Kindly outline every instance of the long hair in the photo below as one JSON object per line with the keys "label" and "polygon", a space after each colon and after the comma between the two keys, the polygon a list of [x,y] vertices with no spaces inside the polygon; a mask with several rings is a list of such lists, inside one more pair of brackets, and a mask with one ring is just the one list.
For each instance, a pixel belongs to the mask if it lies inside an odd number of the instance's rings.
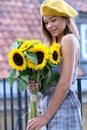
{"label": "long hair", "polygon": [[[69,34],[74,34],[79,40],[80,36],[79,38],[79,33],[76,25],[74,21],[73,20],[73,19],[65,17],[62,18],[65,18],[67,20],[66,25],[64,32],[64,35]],[[52,36],[46,28],[46,27],[42,16],[42,24],[41,22],[42,32],[43,38],[45,43],[49,43],[51,45],[53,43],[53,39]]]}

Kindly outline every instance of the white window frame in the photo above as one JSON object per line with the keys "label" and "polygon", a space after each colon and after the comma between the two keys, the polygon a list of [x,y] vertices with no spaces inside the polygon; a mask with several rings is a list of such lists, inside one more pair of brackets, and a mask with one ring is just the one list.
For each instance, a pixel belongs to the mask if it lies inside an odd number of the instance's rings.
{"label": "white window frame", "polygon": [[86,37],[87,33],[86,35],[87,29],[87,24],[81,24],[80,33],[81,31],[81,50],[82,58],[87,61],[87,49],[86,51],[87,47],[87,38]]}

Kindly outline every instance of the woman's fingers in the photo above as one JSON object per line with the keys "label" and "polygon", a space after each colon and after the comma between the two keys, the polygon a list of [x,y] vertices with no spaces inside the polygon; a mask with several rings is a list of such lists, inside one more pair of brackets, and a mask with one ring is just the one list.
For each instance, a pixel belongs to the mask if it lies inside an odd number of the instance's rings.
{"label": "woman's fingers", "polygon": [[43,126],[45,126],[48,122],[45,116],[41,116],[34,118],[30,120],[28,120],[27,126],[27,130],[35,130],[33,129],[38,130]]}
{"label": "woman's fingers", "polygon": [[37,83],[33,80],[29,80],[29,83],[28,88],[30,92],[34,90],[36,88],[38,88],[38,83]]}

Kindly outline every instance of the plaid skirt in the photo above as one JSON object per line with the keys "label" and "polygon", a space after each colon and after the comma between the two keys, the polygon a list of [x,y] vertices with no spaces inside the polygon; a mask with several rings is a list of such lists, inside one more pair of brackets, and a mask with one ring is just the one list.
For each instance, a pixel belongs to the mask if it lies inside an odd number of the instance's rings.
{"label": "plaid skirt", "polygon": [[[82,124],[81,109],[81,105],[77,97],[74,92],[70,90],[63,102],[60,107],[55,114],[48,124],[41,129],[43,130],[82,130]],[[54,88],[51,88],[50,91],[49,91],[43,95],[42,100],[41,98],[40,105],[42,114],[44,114],[45,111],[49,103],[52,96],[52,94],[54,90]]]}

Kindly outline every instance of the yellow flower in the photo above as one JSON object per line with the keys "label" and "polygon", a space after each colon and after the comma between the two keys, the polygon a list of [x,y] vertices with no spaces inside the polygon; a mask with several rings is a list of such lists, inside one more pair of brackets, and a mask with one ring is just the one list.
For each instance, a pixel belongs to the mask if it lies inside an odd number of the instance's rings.
{"label": "yellow flower", "polygon": [[28,49],[34,45],[35,44],[39,43],[39,40],[26,40],[20,47],[21,51],[24,51]]}
{"label": "yellow flower", "polygon": [[30,40],[26,40],[20,47],[20,50],[23,51],[27,50],[32,44]]}
{"label": "yellow flower", "polygon": [[49,56],[48,51],[48,47],[45,45],[41,43],[37,43],[39,44],[36,44],[28,51],[33,52],[36,54],[38,63],[37,65],[32,62],[28,59],[27,62],[28,60],[28,67],[36,70],[41,69],[43,69],[45,66],[47,62]]}
{"label": "yellow flower", "polygon": [[20,70],[21,71],[26,69],[26,62],[24,54],[18,49],[16,48],[12,50],[11,50],[8,56],[9,60],[9,63],[11,67],[17,70]]}
{"label": "yellow flower", "polygon": [[39,40],[31,40],[29,41],[33,44],[41,43]]}
{"label": "yellow flower", "polygon": [[25,40],[21,38],[18,38],[17,41],[19,42],[23,42]]}
{"label": "yellow flower", "polygon": [[60,49],[60,44],[58,43],[54,43],[50,46],[49,51],[50,49],[49,54],[50,54],[49,57],[50,62],[57,65],[59,62],[60,64],[60,56],[61,58]]}

